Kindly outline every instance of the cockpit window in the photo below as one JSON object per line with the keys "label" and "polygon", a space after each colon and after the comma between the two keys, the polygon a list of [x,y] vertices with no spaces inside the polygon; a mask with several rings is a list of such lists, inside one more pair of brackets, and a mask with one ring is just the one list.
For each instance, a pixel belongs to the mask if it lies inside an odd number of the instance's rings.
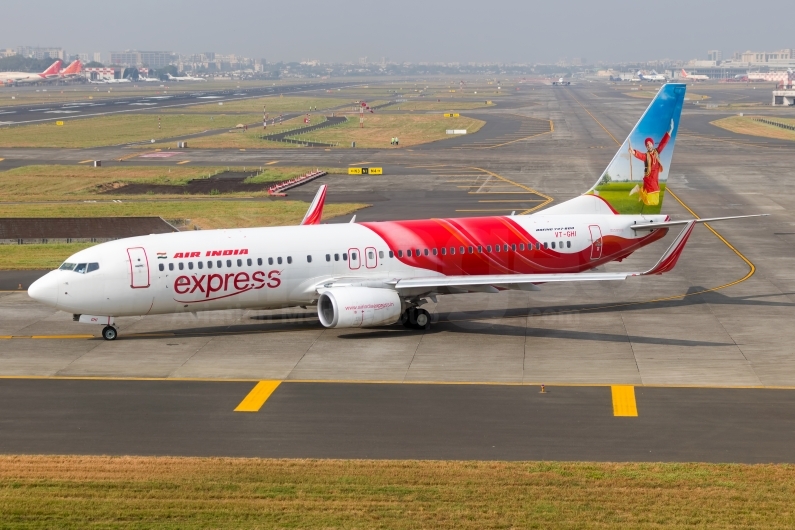
{"label": "cockpit window", "polygon": [[71,270],[80,274],[84,274],[92,272],[99,269],[99,264],[95,262],[93,263],[82,263],[78,264],[70,263],[63,263],[59,269],[62,270]]}

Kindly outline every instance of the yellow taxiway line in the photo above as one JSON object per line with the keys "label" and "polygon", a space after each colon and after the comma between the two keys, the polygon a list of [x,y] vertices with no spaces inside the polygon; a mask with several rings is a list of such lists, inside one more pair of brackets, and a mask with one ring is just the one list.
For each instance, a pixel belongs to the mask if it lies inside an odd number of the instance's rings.
{"label": "yellow taxiway line", "polygon": [[634,389],[634,386],[628,385],[612,385],[611,389],[613,409],[614,416],[629,417],[637,417],[638,415]]}
{"label": "yellow taxiway line", "polygon": [[258,412],[263,405],[276,389],[280,385],[281,381],[275,380],[259,381],[255,386],[233,411],[238,412]]}

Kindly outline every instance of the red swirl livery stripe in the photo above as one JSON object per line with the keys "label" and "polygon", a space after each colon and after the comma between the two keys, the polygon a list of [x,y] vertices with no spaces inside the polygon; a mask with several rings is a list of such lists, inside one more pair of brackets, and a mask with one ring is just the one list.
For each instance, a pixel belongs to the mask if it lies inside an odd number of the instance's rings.
{"label": "red swirl livery stripe", "polygon": [[[562,252],[549,248],[536,248],[537,239],[510,217],[474,217],[470,218],[376,222],[359,223],[380,236],[395,254],[396,258],[406,265],[447,275],[534,274],[580,272],[613,260],[622,259],[638,249],[665,236],[668,229],[660,229],[640,238],[627,238],[611,235],[603,235],[601,257],[593,260],[591,245],[579,251]],[[447,249],[446,255],[433,255],[433,249]],[[502,248],[498,253],[494,248],[497,244]],[[492,246],[492,252],[487,252],[487,246]],[[524,245],[525,251],[520,251],[520,245]],[[455,253],[448,251],[453,246]],[[478,252],[477,247],[482,247],[482,252]],[[503,250],[507,244],[509,251]]]}

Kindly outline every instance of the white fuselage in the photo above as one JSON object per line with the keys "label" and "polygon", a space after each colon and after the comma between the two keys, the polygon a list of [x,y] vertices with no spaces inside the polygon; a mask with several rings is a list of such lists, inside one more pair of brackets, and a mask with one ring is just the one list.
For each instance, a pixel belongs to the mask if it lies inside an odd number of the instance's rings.
{"label": "white fuselage", "polygon": [[[67,259],[67,264],[79,265],[96,264],[95,270],[85,273],[61,269],[50,272],[31,286],[31,296],[69,313],[114,316],[174,313],[237,308],[273,308],[312,304],[318,299],[317,288],[325,282],[349,279],[354,282],[360,282],[439,276],[464,259],[467,253],[478,252],[478,245],[471,251],[452,238],[447,244],[454,252],[422,248],[406,239],[406,244],[393,243],[391,248],[383,238],[366,225],[356,223],[182,232],[135,237],[104,243],[79,252]],[[505,217],[518,225],[537,242],[554,244],[556,258],[549,257],[543,272],[578,272],[616,258],[593,256],[595,235],[604,236],[627,242],[627,249],[641,237],[628,227],[636,222],[663,221],[667,216],[638,216],[605,214],[559,215],[538,215]],[[410,250],[424,252],[423,261],[431,266],[415,267],[397,257]],[[518,246],[497,257],[519,259],[523,256],[506,256],[510,252],[544,254],[545,250],[519,250]],[[585,263],[572,268],[567,257],[586,256]],[[491,241],[481,241],[484,252]]]}

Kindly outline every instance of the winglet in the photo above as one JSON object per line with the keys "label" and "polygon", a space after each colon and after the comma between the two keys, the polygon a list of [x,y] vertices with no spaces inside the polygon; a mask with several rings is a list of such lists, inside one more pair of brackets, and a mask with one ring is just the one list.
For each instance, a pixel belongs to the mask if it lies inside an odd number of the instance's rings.
{"label": "winglet", "polygon": [[320,224],[326,195],[327,185],[321,185],[301,223],[301,225],[311,225]]}
{"label": "winglet", "polygon": [[637,275],[656,275],[668,272],[674,268],[696,224],[696,220],[692,220],[687,222],[686,226],[679,234],[658,262],[649,270]]}

